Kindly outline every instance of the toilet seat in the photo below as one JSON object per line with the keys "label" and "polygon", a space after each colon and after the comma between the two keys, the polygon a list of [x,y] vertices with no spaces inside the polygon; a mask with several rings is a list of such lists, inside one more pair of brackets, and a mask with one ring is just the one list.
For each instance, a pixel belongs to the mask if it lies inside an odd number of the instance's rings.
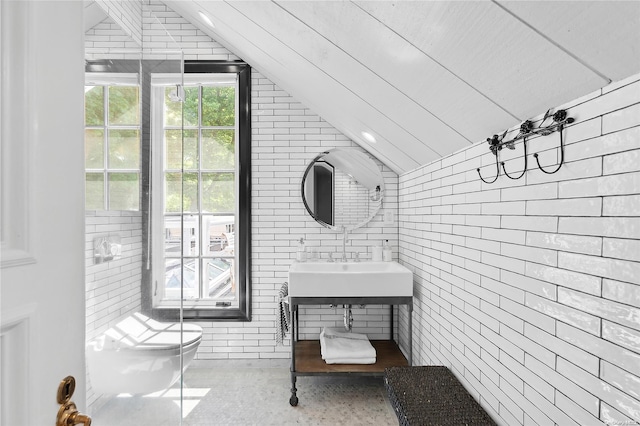
{"label": "toilet seat", "polygon": [[139,341],[136,341],[127,348],[134,350],[156,350],[176,349],[181,346],[186,347],[200,340],[202,336],[202,328],[196,325],[190,324],[183,324],[182,341],[180,338],[180,324],[174,324],[173,327],[164,331],[152,331],[145,336]]}
{"label": "toilet seat", "polygon": [[145,316],[139,313],[135,313],[130,317],[126,318],[105,332],[105,337],[104,348],[107,349],[110,347],[117,350],[164,350],[177,349],[181,347],[186,347],[200,341],[202,337],[203,328],[195,324],[187,323],[183,323],[181,328],[181,323],[161,323]]}

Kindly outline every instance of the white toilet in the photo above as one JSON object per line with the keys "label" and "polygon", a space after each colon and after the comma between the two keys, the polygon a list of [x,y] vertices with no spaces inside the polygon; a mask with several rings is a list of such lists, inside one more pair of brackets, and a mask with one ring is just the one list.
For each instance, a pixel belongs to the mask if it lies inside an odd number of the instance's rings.
{"label": "white toilet", "polygon": [[96,394],[145,394],[169,388],[180,376],[180,354],[183,354],[183,370],[184,372],[193,359],[202,338],[202,328],[196,324],[162,323],[149,318],[139,313],[135,313],[121,321],[87,344],[87,360],[90,383]]}

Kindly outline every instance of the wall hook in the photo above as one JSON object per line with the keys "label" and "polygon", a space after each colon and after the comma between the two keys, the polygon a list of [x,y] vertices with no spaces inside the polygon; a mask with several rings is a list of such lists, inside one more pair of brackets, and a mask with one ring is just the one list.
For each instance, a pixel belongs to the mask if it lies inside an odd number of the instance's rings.
{"label": "wall hook", "polygon": [[528,164],[527,145],[527,141],[526,137],[523,138],[524,154],[524,167],[522,172],[519,176],[515,177],[510,175],[506,170],[504,161],[502,162],[501,163],[504,174],[509,178],[515,180],[519,179],[524,176],[527,170]]}
{"label": "wall hook", "polygon": [[559,171],[559,170],[562,166],[564,162],[564,148],[562,132],[562,126],[559,127],[560,135],[560,161],[556,169],[552,171],[548,171],[543,168],[540,163],[538,153],[534,153],[534,157],[536,160],[538,168],[543,172],[547,174],[553,174]]}
{"label": "wall hook", "polygon": [[554,129],[546,134],[550,134],[554,131],[558,131],[560,135],[560,160],[558,165],[556,169],[552,171],[548,171],[544,169],[541,165],[538,157],[538,153],[535,153],[534,156],[536,160],[538,168],[543,172],[547,174],[553,174],[559,171],[562,166],[564,162],[564,152],[563,131],[565,123],[573,123],[574,119],[570,117],[567,117],[567,114],[565,110],[558,110],[553,116],[553,120],[555,124],[548,127]]}
{"label": "wall hook", "polygon": [[[508,141],[502,141],[508,132],[506,130],[501,137],[493,134],[493,138],[487,138],[491,151],[496,157],[496,167],[497,171],[496,176],[493,180],[489,181],[483,178],[480,172],[480,168],[477,169],[480,179],[487,184],[491,184],[495,182],[500,174],[500,164],[505,175],[509,178],[515,180],[519,179],[524,176],[528,167],[527,138],[533,135],[540,135],[544,136],[549,135],[557,131],[560,133],[560,146],[561,156],[559,165],[555,170],[551,171],[546,170],[541,166],[538,157],[538,153],[534,154],[539,169],[548,174],[556,173],[560,169],[564,162],[564,144],[562,132],[566,123],[573,123],[574,119],[567,116],[566,110],[559,110],[552,114],[550,108],[545,114],[539,126],[534,128],[533,122],[527,120],[521,124],[519,133],[516,137]],[[521,174],[517,176],[512,176],[506,171],[505,162],[499,162],[498,158],[498,154],[504,146],[511,150],[515,149],[515,142],[520,139],[523,139],[524,159],[524,168]],[[545,126],[544,124],[549,117],[553,117],[553,123]]]}
{"label": "wall hook", "polygon": [[477,171],[479,176],[482,181],[488,184],[491,184],[495,182],[498,178],[500,174],[500,170],[498,160],[496,155],[496,177],[492,180],[491,181],[485,180],[482,176],[480,172],[480,168],[477,168]]}
{"label": "wall hook", "polygon": [[491,152],[495,155],[496,165],[496,176],[492,181],[485,180],[482,176],[480,172],[480,168],[477,168],[478,175],[482,181],[488,184],[494,183],[498,178],[500,174],[500,171],[498,157],[498,153],[502,148],[502,140],[507,133],[506,130],[500,138],[498,135],[493,135],[493,138],[487,138],[487,141],[490,146]]}

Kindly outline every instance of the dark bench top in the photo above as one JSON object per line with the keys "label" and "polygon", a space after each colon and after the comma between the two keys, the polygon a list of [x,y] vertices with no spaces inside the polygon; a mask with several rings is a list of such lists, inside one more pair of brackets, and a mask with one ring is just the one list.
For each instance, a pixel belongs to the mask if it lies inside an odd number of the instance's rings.
{"label": "dark bench top", "polygon": [[496,424],[472,396],[468,392],[448,368],[443,366],[418,366],[414,367],[393,367],[385,369],[384,382],[392,405],[398,417],[399,424],[403,426],[495,426]]}

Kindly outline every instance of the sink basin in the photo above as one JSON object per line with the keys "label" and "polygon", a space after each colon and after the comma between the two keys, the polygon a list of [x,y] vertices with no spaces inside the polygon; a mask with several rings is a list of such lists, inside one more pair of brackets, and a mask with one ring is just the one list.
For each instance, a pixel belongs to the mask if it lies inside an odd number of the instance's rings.
{"label": "sink basin", "polygon": [[314,262],[294,262],[289,269],[289,295],[293,297],[380,297],[413,296],[413,278],[410,270],[396,262],[362,262],[346,263]]}

